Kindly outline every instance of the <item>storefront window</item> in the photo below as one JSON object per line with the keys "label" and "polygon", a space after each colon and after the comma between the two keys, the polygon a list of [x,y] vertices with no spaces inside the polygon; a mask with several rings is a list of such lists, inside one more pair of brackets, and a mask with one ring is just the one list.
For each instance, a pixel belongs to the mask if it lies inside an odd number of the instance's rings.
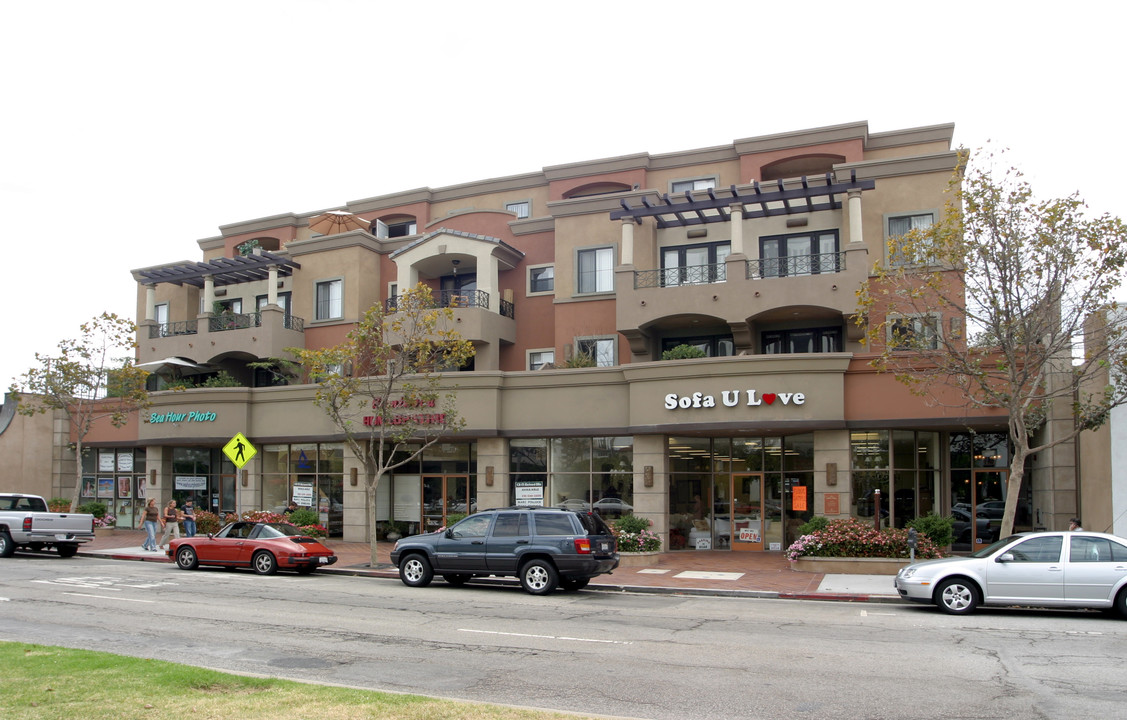
{"label": "storefront window", "polygon": [[938,510],[936,487],[938,481],[940,436],[938,432],[903,430],[871,430],[854,432],[851,437],[853,515],[859,519],[872,520],[876,512],[877,495],[875,491],[880,490],[880,521],[882,526],[904,528],[912,519]]}
{"label": "storefront window", "polygon": [[516,505],[533,503],[540,496],[542,505],[595,510],[609,520],[633,512],[633,438],[628,436],[616,437],[533,439],[514,440],[510,442],[510,463],[513,485],[511,502]]}
{"label": "storefront window", "polygon": [[[85,453],[82,461],[83,479],[80,489],[80,504],[97,501],[105,505],[107,514],[114,515],[116,527],[129,528],[138,527],[140,511],[145,500],[146,453],[143,448],[98,448]],[[63,494],[69,496],[69,491]]]}
{"label": "storefront window", "polygon": [[337,536],[343,533],[343,493],[344,447],[340,444],[326,444],[306,443],[290,445],[265,445],[261,450],[263,469],[261,492],[261,509],[274,512],[284,512],[291,501],[298,507],[312,510],[318,513],[319,523],[327,529],[330,535]]}

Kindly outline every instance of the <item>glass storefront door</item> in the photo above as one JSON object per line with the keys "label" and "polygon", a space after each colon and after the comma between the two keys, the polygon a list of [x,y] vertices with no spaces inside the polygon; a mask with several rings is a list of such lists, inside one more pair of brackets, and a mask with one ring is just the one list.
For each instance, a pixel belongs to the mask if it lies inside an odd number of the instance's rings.
{"label": "glass storefront door", "polygon": [[476,501],[472,496],[468,475],[423,475],[422,480],[423,527],[422,532],[432,532],[448,525],[448,514],[470,514],[476,510]]}
{"label": "glass storefront door", "polygon": [[770,521],[764,512],[764,491],[763,475],[759,473],[734,473],[731,477],[731,494],[732,500],[728,519],[731,548],[738,551],[756,551],[764,549],[764,525]]}
{"label": "glass storefront door", "polygon": [[1003,515],[1008,471],[996,469],[975,469],[967,471],[953,471],[951,487],[951,512],[954,519],[952,551],[966,552],[975,550],[998,539]]}

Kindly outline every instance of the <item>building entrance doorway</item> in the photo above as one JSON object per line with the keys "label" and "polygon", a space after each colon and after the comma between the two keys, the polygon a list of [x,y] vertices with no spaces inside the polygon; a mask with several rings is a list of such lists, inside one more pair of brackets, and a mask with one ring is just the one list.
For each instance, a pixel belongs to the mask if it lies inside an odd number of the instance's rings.
{"label": "building entrance doorway", "polygon": [[432,532],[448,525],[448,514],[469,514],[476,511],[476,498],[467,475],[422,475],[422,481],[423,532]]}
{"label": "building entrance doorway", "polygon": [[975,469],[969,472],[969,482],[952,482],[953,551],[960,552],[972,551],[999,539],[1000,527],[1005,505],[1008,471],[1000,469]]}

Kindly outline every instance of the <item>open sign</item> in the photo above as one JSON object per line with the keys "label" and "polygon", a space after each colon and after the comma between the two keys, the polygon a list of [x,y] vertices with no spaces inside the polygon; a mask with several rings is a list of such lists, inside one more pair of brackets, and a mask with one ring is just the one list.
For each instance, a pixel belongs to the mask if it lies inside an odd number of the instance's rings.
{"label": "open sign", "polygon": [[742,542],[749,542],[756,543],[761,542],[761,538],[759,532],[756,530],[745,528],[741,528],[739,534],[739,540]]}

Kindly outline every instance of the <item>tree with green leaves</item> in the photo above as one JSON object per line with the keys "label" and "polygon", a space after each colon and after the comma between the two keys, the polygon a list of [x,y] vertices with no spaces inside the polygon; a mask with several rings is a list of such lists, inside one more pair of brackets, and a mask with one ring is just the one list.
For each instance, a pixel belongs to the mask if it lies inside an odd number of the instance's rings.
{"label": "tree with green leaves", "polygon": [[35,354],[36,364],[11,385],[10,391],[19,395],[17,411],[26,416],[55,411],[61,412],[68,420],[76,451],[75,482],[70,508],[72,513],[78,505],[82,482],[82,461],[85,439],[96,422],[108,419],[115,427],[125,426],[131,414],[148,408],[151,404],[144,382],[148,372],[133,365],[136,331],[134,322],[107,312],[80,325],[80,336],[59,341],[57,355]]}
{"label": "tree with green leaves", "polygon": [[319,384],[313,401],[342,433],[346,443],[363,468],[367,498],[368,528],[373,566],[377,561],[377,489],[384,475],[420,456],[429,446],[460,431],[465,424],[456,407],[456,388],[443,371],[455,371],[473,357],[474,347],[455,330],[453,309],[437,307],[430,289],[422,283],[396,298],[395,307],[388,311],[378,305],[370,307],[342,344],[324,349],[289,348],[308,376]]}
{"label": "tree with green leaves", "polygon": [[[1079,433],[1106,423],[1111,409],[1127,401],[1127,387],[1092,380],[1127,371],[1127,328],[1120,314],[1105,312],[1115,307],[1114,294],[1122,287],[1127,267],[1127,229],[1120,219],[1107,214],[1091,217],[1078,195],[1039,201],[1019,170],[1005,166],[1000,155],[983,152],[972,160],[963,150],[959,168],[950,183],[949,198],[937,223],[888,239],[887,262],[878,262],[859,294],[859,322],[867,322],[867,343],[877,355],[872,364],[880,370],[891,372],[915,393],[939,405],[962,406],[969,411],[1006,413],[1012,450],[1001,535],[1011,534],[1027,459],[1033,454],[1075,439]],[[1107,316],[1097,338],[1086,331],[1086,321]]]}

